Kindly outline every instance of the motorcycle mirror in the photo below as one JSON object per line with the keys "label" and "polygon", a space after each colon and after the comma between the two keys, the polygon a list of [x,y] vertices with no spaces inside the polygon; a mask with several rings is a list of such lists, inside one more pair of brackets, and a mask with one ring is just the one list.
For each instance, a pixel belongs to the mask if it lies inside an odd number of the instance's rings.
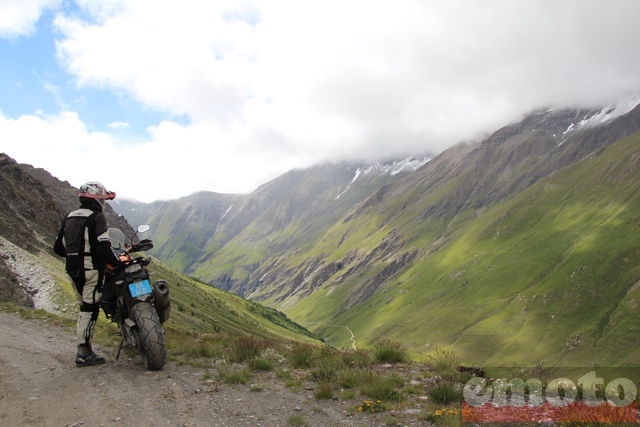
{"label": "motorcycle mirror", "polygon": [[134,239],[138,233],[142,233],[148,231],[150,228],[150,226],[146,224],[142,225],[139,225],[136,232],[131,238],[132,245]]}

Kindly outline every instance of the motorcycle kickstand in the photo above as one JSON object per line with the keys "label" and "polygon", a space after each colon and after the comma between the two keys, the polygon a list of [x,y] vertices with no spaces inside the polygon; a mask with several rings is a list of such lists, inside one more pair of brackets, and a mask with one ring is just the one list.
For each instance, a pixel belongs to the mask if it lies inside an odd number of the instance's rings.
{"label": "motorcycle kickstand", "polygon": [[116,356],[116,361],[118,361],[120,354],[124,344],[124,336],[118,348],[118,350]]}

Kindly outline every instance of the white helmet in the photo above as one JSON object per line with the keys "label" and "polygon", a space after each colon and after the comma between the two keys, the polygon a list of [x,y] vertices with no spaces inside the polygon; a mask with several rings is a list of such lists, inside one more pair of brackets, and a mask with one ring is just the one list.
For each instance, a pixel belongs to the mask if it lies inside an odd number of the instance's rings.
{"label": "white helmet", "polygon": [[103,203],[103,200],[112,200],[116,197],[116,193],[114,192],[107,191],[105,187],[101,183],[97,182],[88,182],[79,187],[79,198],[84,198],[95,199],[102,203]]}

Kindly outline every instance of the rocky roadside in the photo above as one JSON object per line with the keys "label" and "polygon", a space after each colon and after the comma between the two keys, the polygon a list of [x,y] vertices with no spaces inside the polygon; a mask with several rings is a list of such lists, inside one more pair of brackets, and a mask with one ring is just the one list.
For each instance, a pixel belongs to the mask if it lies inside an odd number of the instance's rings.
{"label": "rocky roadside", "polygon": [[[429,424],[420,418],[425,397],[414,396],[398,410],[378,413],[359,413],[357,408],[363,402],[344,398],[318,399],[314,396],[317,385],[306,379],[306,371],[296,372],[303,380],[303,386],[296,389],[289,388],[272,372],[254,372],[248,384],[227,384],[217,379],[215,368],[199,368],[169,363],[160,371],[152,372],[145,370],[137,355],[126,355],[115,362],[116,348],[95,348],[107,357],[107,364],[82,368],[75,367],[75,333],[71,329],[43,319],[24,319],[9,305],[0,303],[0,426],[156,426],[160,425],[185,427],[210,426],[238,427],[247,426],[419,426]],[[58,279],[42,264],[43,260],[0,238],[0,255],[19,280],[19,284],[31,296],[35,307],[68,318],[74,318],[77,309],[72,298],[56,284],[56,280],[65,280],[63,271]],[[390,365],[380,365],[375,368],[384,371],[403,369],[403,377],[416,377],[415,385],[420,387],[424,377],[420,367],[397,367]]]}
{"label": "rocky roadside", "polygon": [[[215,379],[212,370],[168,363],[161,371],[146,371],[136,356],[125,356],[116,362],[114,348],[96,348],[108,358],[107,363],[97,366],[78,368],[74,366],[75,346],[73,330],[43,320],[25,319],[0,304],[0,425],[15,426],[177,426],[185,427],[210,426],[319,426],[419,426],[429,424],[419,418],[419,401],[408,404],[404,410],[372,414],[357,412],[358,402],[339,398],[327,400],[314,398],[314,384],[308,381],[301,391],[292,391],[272,372],[254,373],[248,384],[227,384]],[[378,369],[392,369],[381,365]]]}

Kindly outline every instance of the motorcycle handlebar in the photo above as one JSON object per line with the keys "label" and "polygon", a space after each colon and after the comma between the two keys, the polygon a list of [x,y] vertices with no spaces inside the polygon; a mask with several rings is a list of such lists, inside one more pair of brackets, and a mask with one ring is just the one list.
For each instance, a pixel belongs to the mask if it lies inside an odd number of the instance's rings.
{"label": "motorcycle handlebar", "polygon": [[117,267],[112,266],[108,263],[107,268],[112,272],[120,271],[122,269],[132,264],[140,264],[143,266],[150,264],[151,260],[150,258],[139,257],[133,258],[124,255],[120,255],[119,257],[122,263],[121,266]]}

